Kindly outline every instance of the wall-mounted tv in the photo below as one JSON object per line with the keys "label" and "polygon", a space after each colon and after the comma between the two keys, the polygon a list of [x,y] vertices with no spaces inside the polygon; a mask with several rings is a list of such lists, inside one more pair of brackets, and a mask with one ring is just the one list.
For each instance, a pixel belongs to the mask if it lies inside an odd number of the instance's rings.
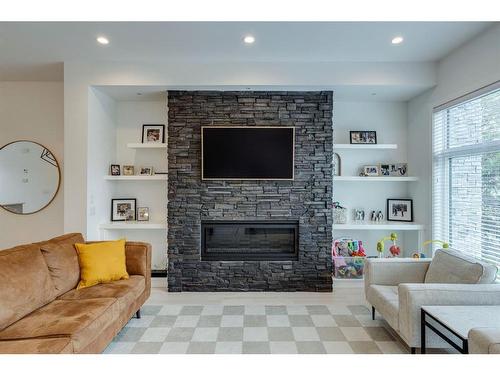
{"label": "wall-mounted tv", "polygon": [[294,180],[294,155],[295,133],[294,127],[268,127],[248,126],[244,127],[238,126],[211,126],[202,128],[202,180]]}

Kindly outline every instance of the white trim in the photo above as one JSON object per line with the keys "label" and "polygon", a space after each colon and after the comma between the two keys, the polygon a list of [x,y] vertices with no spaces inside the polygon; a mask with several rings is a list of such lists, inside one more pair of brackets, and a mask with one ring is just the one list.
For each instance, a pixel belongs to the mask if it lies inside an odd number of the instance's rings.
{"label": "white trim", "polygon": [[462,103],[476,98],[490,93],[499,89],[500,89],[500,80],[486,86],[480,88],[471,92],[449,101],[433,108],[433,112],[435,113],[457,105]]}

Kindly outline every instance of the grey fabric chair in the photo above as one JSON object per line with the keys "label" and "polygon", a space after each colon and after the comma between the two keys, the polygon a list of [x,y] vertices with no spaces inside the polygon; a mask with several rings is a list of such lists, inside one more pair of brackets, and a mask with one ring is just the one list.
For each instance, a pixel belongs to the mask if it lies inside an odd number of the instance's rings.
{"label": "grey fabric chair", "polygon": [[[500,305],[500,284],[494,284],[497,272],[497,268],[493,265],[468,258],[459,253],[449,249],[445,250],[440,249],[436,251],[433,259],[392,258],[380,259],[367,259],[365,267],[365,295],[367,300],[372,306],[373,318],[376,310],[400,336],[411,349],[412,354],[420,345],[420,319],[421,307],[427,305]],[[427,338],[426,346],[432,348],[438,348],[449,347],[446,343],[431,331]]]}

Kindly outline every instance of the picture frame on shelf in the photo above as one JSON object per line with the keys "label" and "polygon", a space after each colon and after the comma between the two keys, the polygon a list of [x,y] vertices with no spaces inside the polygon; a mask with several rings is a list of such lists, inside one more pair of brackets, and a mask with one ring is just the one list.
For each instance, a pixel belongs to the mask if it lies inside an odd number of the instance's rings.
{"label": "picture frame on shelf", "polygon": [[113,176],[120,176],[121,174],[120,169],[120,165],[118,164],[111,164],[110,167],[110,175]]}
{"label": "picture frame on shelf", "polygon": [[144,124],[142,131],[142,143],[165,143],[165,124]]}
{"label": "picture frame on shelf", "polygon": [[368,165],[363,167],[363,172],[364,176],[371,177],[375,176],[379,176],[379,166],[377,165]]}
{"label": "picture frame on shelf", "polygon": [[387,199],[387,210],[386,214],[387,220],[388,221],[413,222],[413,199]]}
{"label": "picture frame on shelf", "polygon": [[376,131],[368,131],[364,130],[360,131],[358,130],[356,131],[350,131],[350,144],[377,144],[377,138]]}
{"label": "picture frame on shelf", "polygon": [[136,221],[136,198],[112,198],[111,201],[111,222],[122,221]]}
{"label": "picture frame on shelf", "polygon": [[380,164],[380,174],[381,176],[390,177],[406,177],[408,174],[408,163],[395,163],[391,164],[388,163],[384,164]]}
{"label": "picture frame on shelf", "polygon": [[333,175],[336,176],[341,176],[341,158],[339,154],[335,152],[333,154]]}
{"label": "picture frame on shelf", "polygon": [[139,171],[139,175],[142,176],[152,176],[154,174],[153,171],[153,167],[151,166],[142,166],[144,167],[140,167]]}
{"label": "picture frame on shelf", "polygon": [[137,221],[149,221],[149,208],[147,207],[138,207],[137,212]]}
{"label": "picture frame on shelf", "polygon": [[133,176],[135,173],[135,169],[133,165],[124,165],[123,168],[123,175],[126,176]]}

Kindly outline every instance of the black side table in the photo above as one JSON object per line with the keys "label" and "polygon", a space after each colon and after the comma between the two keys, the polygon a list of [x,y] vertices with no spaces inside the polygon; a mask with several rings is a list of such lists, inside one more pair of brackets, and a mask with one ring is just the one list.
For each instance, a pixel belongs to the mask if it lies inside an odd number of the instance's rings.
{"label": "black side table", "polygon": [[[454,348],[462,354],[468,354],[468,341],[467,334],[465,334],[455,327],[451,327],[447,321],[446,317],[450,314],[456,313],[461,306],[422,306],[421,311],[421,354],[426,354],[426,326],[430,329]],[[461,346],[447,336],[443,331],[448,332],[459,340],[462,344]],[[426,317],[430,317],[433,321],[432,324]],[[433,325],[435,321],[438,325]]]}

